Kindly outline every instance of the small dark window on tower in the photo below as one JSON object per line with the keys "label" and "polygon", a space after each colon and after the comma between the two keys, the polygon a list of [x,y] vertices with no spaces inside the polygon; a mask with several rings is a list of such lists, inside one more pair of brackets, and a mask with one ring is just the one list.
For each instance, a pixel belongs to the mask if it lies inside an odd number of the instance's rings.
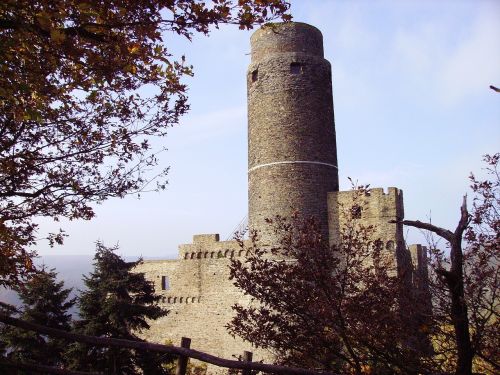
{"label": "small dark window on tower", "polygon": [[296,62],[292,62],[290,65],[290,73],[293,74],[301,74],[302,72],[302,66],[301,64]]}
{"label": "small dark window on tower", "polygon": [[164,290],[168,290],[169,288],[169,280],[167,276],[162,276],[161,281],[161,289]]}
{"label": "small dark window on tower", "polygon": [[252,82],[256,82],[258,79],[258,71],[257,69],[253,71],[252,74]]}
{"label": "small dark window on tower", "polygon": [[362,207],[356,204],[351,207],[351,217],[354,219],[361,219]]}

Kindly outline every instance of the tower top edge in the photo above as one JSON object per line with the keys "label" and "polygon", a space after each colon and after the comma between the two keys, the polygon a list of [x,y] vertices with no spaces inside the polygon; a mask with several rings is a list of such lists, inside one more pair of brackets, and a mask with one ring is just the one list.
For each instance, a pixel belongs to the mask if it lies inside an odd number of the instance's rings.
{"label": "tower top edge", "polygon": [[300,22],[287,22],[285,23],[276,23],[265,25],[253,33],[251,37],[251,51],[252,63],[260,60],[263,58],[273,54],[277,54],[298,52],[323,57],[323,37],[321,31],[312,25]]}

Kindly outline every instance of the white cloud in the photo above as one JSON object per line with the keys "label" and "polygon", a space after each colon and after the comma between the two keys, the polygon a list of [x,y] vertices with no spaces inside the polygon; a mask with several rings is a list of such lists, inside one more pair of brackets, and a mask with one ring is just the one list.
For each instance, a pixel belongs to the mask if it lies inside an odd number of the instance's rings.
{"label": "white cloud", "polygon": [[409,27],[401,29],[396,33],[392,42],[392,52],[391,61],[395,68],[407,74],[415,80],[418,86],[418,80],[428,85],[426,92],[433,94],[440,103],[449,106],[459,105],[463,100],[485,92],[489,85],[500,81],[500,25],[498,21],[499,11],[498,7],[488,8],[484,7],[477,12],[474,18],[466,19],[459,29],[456,22],[449,22],[435,17],[413,29]]}
{"label": "white cloud", "polygon": [[500,84],[500,28],[499,15],[486,11],[481,13],[474,23],[469,37],[460,44],[445,61],[445,63],[442,67],[441,94],[445,101],[454,102],[460,101],[468,96],[477,94],[481,92],[485,92],[490,84],[495,83]]}

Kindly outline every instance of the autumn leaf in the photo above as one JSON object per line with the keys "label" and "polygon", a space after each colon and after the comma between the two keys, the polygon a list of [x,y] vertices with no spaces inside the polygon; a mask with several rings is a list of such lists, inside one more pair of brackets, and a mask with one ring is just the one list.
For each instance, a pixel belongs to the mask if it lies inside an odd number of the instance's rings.
{"label": "autumn leaf", "polygon": [[50,32],[50,36],[53,41],[57,43],[60,43],[64,41],[66,37],[64,32],[62,30],[58,29],[51,29]]}

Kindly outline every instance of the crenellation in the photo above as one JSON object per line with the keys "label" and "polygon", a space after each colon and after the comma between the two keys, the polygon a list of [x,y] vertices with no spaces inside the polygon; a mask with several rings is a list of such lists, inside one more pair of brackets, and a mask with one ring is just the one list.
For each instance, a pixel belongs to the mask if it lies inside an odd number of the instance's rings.
{"label": "crenellation", "polygon": [[196,244],[203,244],[215,242],[219,242],[219,235],[218,233],[216,234],[201,234],[193,235],[193,243]]}
{"label": "crenellation", "polygon": [[389,222],[393,220],[397,221],[402,219],[404,215],[402,196],[402,190],[395,188],[389,188],[387,192],[380,188],[374,188],[370,190],[369,195],[361,195],[357,190],[334,192],[328,192],[329,228],[330,238],[334,243],[339,237],[339,229],[347,213],[341,213],[346,210],[351,214],[353,219],[362,220],[365,225],[372,225],[376,231],[376,236],[386,243],[386,247],[395,249],[396,247],[400,246],[403,239],[402,229],[401,225]]}
{"label": "crenellation", "polygon": [[231,258],[240,257],[245,255],[240,243],[234,240],[226,241],[218,241],[212,240],[216,237],[205,237],[202,239],[199,237],[190,244],[183,244],[179,246],[179,259],[185,261],[210,261],[219,260],[227,258]]}

